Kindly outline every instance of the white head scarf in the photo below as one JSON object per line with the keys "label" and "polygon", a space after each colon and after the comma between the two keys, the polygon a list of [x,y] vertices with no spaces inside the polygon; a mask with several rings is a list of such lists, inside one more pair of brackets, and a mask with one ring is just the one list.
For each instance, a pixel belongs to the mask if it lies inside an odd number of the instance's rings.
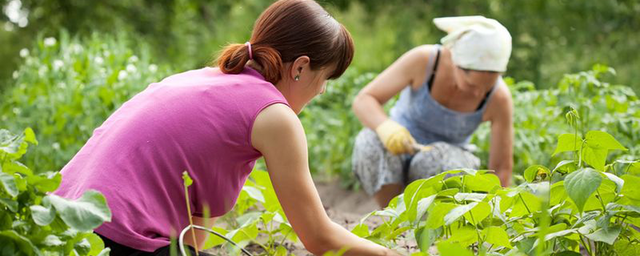
{"label": "white head scarf", "polygon": [[440,40],[443,45],[451,50],[453,62],[458,66],[462,68],[474,70],[502,72],[506,71],[512,48],[511,37],[507,29],[497,21],[493,19],[486,18],[482,16],[462,16],[458,17],[451,17],[435,18],[433,21],[438,28],[449,34]]}

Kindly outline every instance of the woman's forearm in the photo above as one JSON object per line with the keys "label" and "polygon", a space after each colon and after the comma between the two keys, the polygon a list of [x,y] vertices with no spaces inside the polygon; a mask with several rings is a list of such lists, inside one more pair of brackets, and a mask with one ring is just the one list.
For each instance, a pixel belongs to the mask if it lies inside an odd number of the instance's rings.
{"label": "woman's forearm", "polygon": [[365,93],[360,93],[355,99],[353,103],[352,108],[356,116],[361,122],[364,126],[369,128],[374,129],[388,118],[384,111],[382,105],[373,97]]}

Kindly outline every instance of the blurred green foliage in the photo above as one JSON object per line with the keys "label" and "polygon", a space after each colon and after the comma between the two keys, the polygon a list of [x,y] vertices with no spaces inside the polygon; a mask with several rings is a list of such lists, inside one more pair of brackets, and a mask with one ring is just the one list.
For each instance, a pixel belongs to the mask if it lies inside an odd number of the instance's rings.
{"label": "blurred green foliage", "polygon": [[[353,66],[360,70],[379,72],[403,53],[417,45],[437,43],[444,33],[436,29],[430,20],[440,16],[467,15],[482,15],[497,19],[509,29],[513,36],[514,50],[507,75],[523,80],[529,80],[541,88],[552,86],[564,74],[589,69],[594,63],[603,63],[617,68],[618,74],[614,82],[630,85],[639,93],[640,87],[636,82],[640,79],[640,62],[637,57],[637,44],[640,40],[640,2],[633,0],[570,1],[562,0],[517,0],[511,1],[489,0],[390,0],[386,1],[358,0],[320,0],[322,4],[351,31],[356,41],[357,51]],[[248,40],[253,23],[258,16],[272,1],[256,0],[142,0],[138,1],[116,0],[104,1],[58,0],[0,0],[3,6],[14,1],[19,1],[23,10],[28,10],[28,25],[22,28],[10,22],[5,12],[0,19],[5,23],[5,29],[0,29],[0,42],[4,47],[0,51],[0,59],[8,60],[0,64],[0,79],[9,77],[19,61],[19,50],[28,45],[41,33],[47,36],[56,36],[62,28],[74,35],[89,35],[95,32],[112,33],[126,33],[136,40],[148,42],[156,62],[170,63],[179,70],[199,67],[211,61],[218,50],[228,42],[243,42]],[[12,31],[7,31],[6,27],[12,27]]]}
{"label": "blurred green foliage", "polygon": [[152,63],[148,48],[143,43],[133,48],[131,40],[123,36],[113,38],[95,35],[86,40],[72,39],[64,32],[60,38],[49,37],[37,40],[35,46],[29,50],[22,50],[23,63],[14,74],[13,84],[0,94],[0,121],[1,127],[19,131],[23,127],[32,127],[40,138],[40,142],[46,146],[36,148],[23,159],[28,166],[37,166],[39,171],[57,171],[73,157],[100,124],[116,109],[135,94],[151,83],[158,81],[167,75],[166,69]]}

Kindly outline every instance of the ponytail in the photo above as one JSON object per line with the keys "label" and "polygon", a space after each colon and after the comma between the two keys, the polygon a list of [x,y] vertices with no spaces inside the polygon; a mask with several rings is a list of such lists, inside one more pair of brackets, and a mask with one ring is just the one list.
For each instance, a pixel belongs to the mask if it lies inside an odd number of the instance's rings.
{"label": "ponytail", "polygon": [[[249,60],[252,60],[258,64],[261,68],[260,73],[264,76],[266,80],[274,84],[280,81],[282,76],[281,72],[284,66],[280,53],[272,47],[259,45],[237,44],[231,44],[224,48],[218,59],[218,66],[223,73],[228,74],[237,74],[243,71],[245,66]],[[252,59],[249,58],[251,54]]]}

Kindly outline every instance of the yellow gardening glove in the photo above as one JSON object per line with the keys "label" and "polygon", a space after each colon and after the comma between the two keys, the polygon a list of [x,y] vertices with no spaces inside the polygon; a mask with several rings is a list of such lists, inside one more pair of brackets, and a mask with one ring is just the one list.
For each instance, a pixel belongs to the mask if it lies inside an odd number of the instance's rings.
{"label": "yellow gardening glove", "polygon": [[375,129],[378,136],[386,149],[393,154],[403,154],[407,153],[412,154],[415,152],[414,148],[415,140],[410,133],[405,127],[390,119],[387,119]]}

